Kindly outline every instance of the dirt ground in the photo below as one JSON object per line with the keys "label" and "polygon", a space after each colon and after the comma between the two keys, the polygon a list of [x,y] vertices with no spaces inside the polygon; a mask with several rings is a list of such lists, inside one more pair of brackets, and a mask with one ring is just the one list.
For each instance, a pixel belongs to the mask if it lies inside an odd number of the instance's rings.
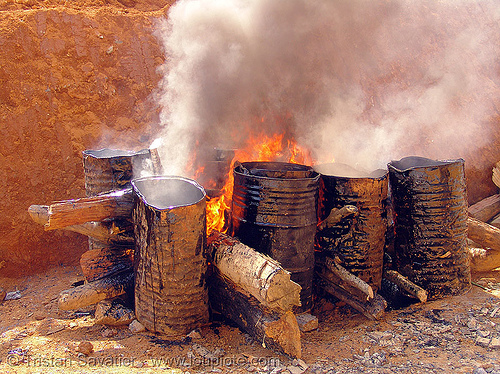
{"label": "dirt ground", "polygon": [[[83,277],[76,267],[58,267],[44,273],[21,279],[1,278],[0,284],[7,292],[20,290],[21,299],[4,301],[0,306],[0,372],[5,373],[27,372],[31,373],[88,372],[105,373],[138,372],[144,373],[187,372],[245,373],[249,372],[272,373],[301,373],[307,367],[307,373],[347,373],[351,372],[388,373],[404,372],[425,373],[443,372],[470,373],[481,368],[490,373],[500,372],[500,346],[496,346],[500,333],[500,271],[473,276],[474,286],[465,294],[387,312],[382,321],[370,321],[340,302],[317,299],[313,314],[319,317],[319,329],[302,334],[302,359],[306,365],[266,349],[237,328],[224,321],[216,321],[200,330],[201,336],[172,341],[148,332],[134,334],[126,327],[110,327],[94,324],[93,306],[84,310],[64,311],[58,309],[57,302],[58,293]],[[87,356],[79,356],[77,348],[81,342],[91,342],[94,352]],[[477,341],[484,334],[490,340],[489,347],[483,347],[485,341]]]}

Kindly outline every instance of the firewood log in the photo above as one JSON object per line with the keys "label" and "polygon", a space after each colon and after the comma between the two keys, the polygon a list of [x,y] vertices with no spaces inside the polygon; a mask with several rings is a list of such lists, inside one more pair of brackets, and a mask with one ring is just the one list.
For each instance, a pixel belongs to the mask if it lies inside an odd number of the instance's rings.
{"label": "firewood log", "polygon": [[125,248],[127,247],[120,248],[122,247],[109,246],[104,243],[93,241],[92,248],[83,253],[80,259],[80,265],[86,281],[91,282],[103,278],[108,277],[114,274],[133,269],[133,258],[132,260],[133,247]]}
{"label": "firewood log", "polygon": [[[111,220],[113,221],[95,222],[87,222],[82,224],[69,226],[62,228],[62,229],[82,234],[105,243],[134,243],[133,227],[130,221],[126,220]],[[49,221],[49,206],[45,205],[32,205],[27,209],[34,222],[43,225],[47,225]]]}
{"label": "firewood log", "polygon": [[368,301],[374,298],[374,292],[372,287],[358,277],[348,271],[339,264],[332,258],[321,256],[317,256],[316,259],[316,268],[315,266],[316,275],[325,281],[341,287],[347,292],[364,301]]}
{"label": "firewood log", "polygon": [[357,298],[343,288],[331,282],[321,278],[319,278],[316,284],[322,288],[325,291],[336,298],[346,303],[369,319],[372,320],[379,320],[384,315],[387,303],[383,297],[378,294],[375,294],[373,299],[369,301],[356,299]]}
{"label": "firewood log", "polygon": [[488,222],[500,213],[500,194],[495,194],[484,199],[475,204],[470,206],[468,209],[469,216],[483,222]]}
{"label": "firewood log", "polygon": [[280,314],[264,308],[258,300],[242,289],[238,287],[229,280],[224,278],[218,274],[213,274],[209,279],[209,297],[211,308],[234,322],[244,331],[253,337],[265,347],[297,358],[301,358],[301,351],[300,330],[295,315],[290,311]]}
{"label": "firewood log", "polygon": [[469,248],[471,255],[471,270],[474,272],[488,272],[500,267],[500,251],[495,251],[490,249],[478,248]]}
{"label": "firewood log", "polygon": [[133,271],[128,271],[91,282],[86,283],[80,286],[70,289],[62,291],[59,295],[58,305],[61,310],[73,310],[95,304],[103,300],[119,296],[133,289]]}
{"label": "firewood log", "polygon": [[485,248],[489,248],[493,251],[500,251],[500,229],[486,223],[470,217],[468,219],[468,238],[481,246]]}
{"label": "firewood log", "polygon": [[427,291],[422,288],[411,281],[398,272],[393,270],[384,270],[383,277],[389,281],[397,285],[400,289],[404,291],[411,296],[417,298],[420,302],[425,303],[427,300]]}
{"label": "firewood log", "polygon": [[279,262],[247,246],[236,239],[214,230],[208,238],[208,251],[210,260],[217,268],[222,275],[253,296],[267,308],[280,312],[291,310],[295,306],[300,306],[300,296],[301,286],[290,279],[290,273],[282,268]]}
{"label": "firewood log", "polygon": [[95,196],[71,200],[67,200],[51,204],[48,210],[48,222],[45,226],[46,230],[60,229],[69,226],[77,225],[93,221],[101,221],[110,218],[130,218],[134,204],[131,188],[123,190],[116,191]]}
{"label": "firewood log", "polygon": [[358,214],[358,207],[351,205],[346,205],[339,209],[335,208],[334,207],[331,211],[328,217],[324,220],[318,224],[318,231],[335,226],[337,224],[342,220],[347,217]]}

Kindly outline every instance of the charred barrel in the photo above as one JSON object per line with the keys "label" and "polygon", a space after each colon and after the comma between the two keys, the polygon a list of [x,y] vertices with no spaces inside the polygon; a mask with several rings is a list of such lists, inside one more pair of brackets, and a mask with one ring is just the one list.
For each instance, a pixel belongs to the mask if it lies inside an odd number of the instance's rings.
{"label": "charred barrel", "polygon": [[[133,151],[110,149],[105,148],[98,150],[83,150],[83,160],[86,195],[90,197],[106,192],[119,190],[130,187],[133,176],[151,165],[150,150]],[[123,271],[132,271],[133,244],[115,243],[104,243],[89,237],[89,249],[80,259],[82,271],[87,281],[93,281]],[[133,228],[131,222],[120,220],[115,227],[127,230],[126,234],[133,236]]]}
{"label": "charred barrel", "polygon": [[205,252],[206,242],[206,195],[204,190],[196,181],[178,177],[147,177],[132,180],[135,204],[133,213],[136,243],[134,261],[135,285],[135,301],[136,317],[148,330],[173,336],[188,333],[195,328],[208,321],[208,296],[205,280],[206,266]]}
{"label": "charred barrel", "polygon": [[302,310],[309,310],[312,306],[312,288],[314,265],[314,239],[317,221],[316,216],[319,176],[312,168],[302,165],[288,163],[270,162],[247,162],[234,167],[234,184],[232,204],[232,215],[233,235],[238,237],[243,243],[274,258],[287,270],[291,272],[291,279],[302,286],[301,296]]}
{"label": "charred barrel", "polygon": [[388,194],[388,174],[386,170],[377,170],[370,173],[362,172],[344,164],[332,163],[319,165],[313,168],[321,174],[320,189],[320,198],[318,214],[320,221],[326,220],[333,208],[339,209],[346,205],[355,205],[358,209],[358,215],[351,220],[346,220],[317,231],[317,243],[322,255],[333,257],[337,256],[342,262],[342,266],[369,284],[376,292],[381,286],[383,267],[383,259],[387,221],[386,202]]}
{"label": "charred barrel", "polygon": [[466,244],[467,234],[467,207],[466,186],[464,172],[464,163],[463,159],[440,161],[411,156],[397,161],[391,161],[388,165],[395,217],[395,244],[396,264],[398,271],[426,290],[430,299],[435,299],[448,295],[458,294],[469,288],[471,279],[469,258]]}

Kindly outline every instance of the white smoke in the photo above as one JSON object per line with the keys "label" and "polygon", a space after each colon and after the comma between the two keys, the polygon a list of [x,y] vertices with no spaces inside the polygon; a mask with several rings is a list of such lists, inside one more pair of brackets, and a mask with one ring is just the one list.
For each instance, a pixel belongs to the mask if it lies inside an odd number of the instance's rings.
{"label": "white smoke", "polygon": [[494,1],[412,1],[408,0],[375,2],[364,0],[339,1],[325,0],[179,0],[170,10],[167,19],[160,23],[158,34],[164,44],[167,57],[161,95],[162,144],[160,154],[166,174],[190,174],[186,169],[195,151],[200,158],[204,151],[213,147],[237,148],[249,133],[288,131],[300,144],[312,152],[317,163],[337,161],[368,169],[382,167],[391,160],[410,155],[419,155],[437,159],[463,157],[487,141],[491,118],[494,114],[492,93],[498,84],[499,26],[500,14]]}

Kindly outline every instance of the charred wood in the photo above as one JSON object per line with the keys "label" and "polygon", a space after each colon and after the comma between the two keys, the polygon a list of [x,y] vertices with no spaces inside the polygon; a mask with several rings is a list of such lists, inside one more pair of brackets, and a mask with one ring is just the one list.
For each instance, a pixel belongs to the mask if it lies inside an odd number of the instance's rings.
{"label": "charred wood", "polygon": [[213,231],[208,239],[208,251],[210,260],[217,268],[222,275],[253,296],[267,308],[281,313],[290,310],[295,306],[300,306],[300,296],[301,286],[290,279],[290,272],[283,269],[279,262],[245,245],[235,238]]}
{"label": "charred wood", "polygon": [[280,314],[264,308],[258,300],[229,280],[217,274],[213,274],[209,281],[209,297],[211,308],[234,322],[243,330],[252,336],[256,341],[260,342],[263,346],[296,358],[301,358],[301,349],[300,332],[295,315],[290,311]]}
{"label": "charred wood", "polygon": [[424,303],[427,301],[427,291],[422,288],[411,281],[398,272],[393,270],[385,270],[383,275],[385,279],[395,284],[402,290],[409,295],[416,298],[421,302]]}

